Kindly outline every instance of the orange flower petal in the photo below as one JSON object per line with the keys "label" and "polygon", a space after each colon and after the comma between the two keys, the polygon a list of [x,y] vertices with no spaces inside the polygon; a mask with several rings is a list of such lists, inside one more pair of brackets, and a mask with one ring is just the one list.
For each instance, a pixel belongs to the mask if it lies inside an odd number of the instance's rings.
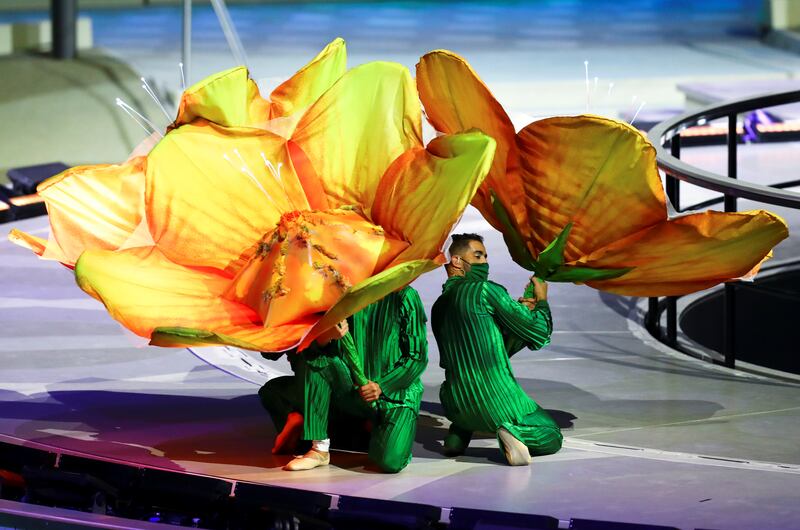
{"label": "orange flower petal", "polygon": [[256,254],[239,273],[226,296],[248,305],[257,311],[267,326],[273,327],[293,322],[316,313],[321,314],[334,305],[350,287],[381,271],[401,252],[408,247],[408,243],[387,237],[383,230],[369,222],[359,212],[346,210],[333,210],[324,212],[294,212],[284,215],[277,228],[262,239]]}
{"label": "orange flower petal", "polygon": [[391,267],[361,282],[352,288],[332,307],[323,316],[303,339],[300,348],[304,348],[323,332],[342,320],[356,313],[370,304],[409,284],[420,275],[440,267],[446,261],[443,256],[439,255],[436,260],[425,259],[410,261]]}
{"label": "orange flower petal", "polygon": [[294,325],[275,328],[264,328],[258,315],[245,305],[221,297],[230,280],[229,276],[216,272],[200,271],[178,265],[170,261],[156,247],[111,251],[87,251],[79,259],[75,269],[77,282],[81,288],[104,303],[111,316],[137,335],[151,339],[151,343],[164,346],[181,346],[191,344],[228,344],[251,349],[276,351],[295,346],[318,318],[312,318]]}
{"label": "orange flower petal", "polygon": [[45,254],[48,246],[48,240],[23,232],[17,229],[12,229],[8,236],[8,239],[19,246],[29,249],[36,254],[41,257]]}
{"label": "orange flower petal", "polygon": [[495,228],[502,229],[502,225],[495,215],[489,192],[494,191],[505,205],[513,205],[512,218],[522,230],[527,224],[524,209],[515,207],[522,192],[522,184],[517,175],[518,161],[514,125],[486,86],[463,58],[449,51],[439,50],[424,55],[417,66],[417,86],[428,118],[436,130],[452,134],[478,129],[498,142],[491,170],[472,202]]}
{"label": "orange flower petal", "polygon": [[380,183],[371,215],[375,222],[397,237],[406,237],[412,244],[410,248],[398,256],[397,262],[436,257],[452,227],[458,220],[481,184],[491,164],[495,143],[493,139],[479,132],[472,132],[458,135],[439,137],[430,142],[426,149],[419,148],[408,151],[398,158],[387,171]]}
{"label": "orange flower petal", "polygon": [[760,263],[775,245],[788,236],[788,228],[780,217],[765,211],[726,213],[709,211],[685,216],[663,222],[613,243],[582,260],[579,264],[596,268],[635,267],[632,271],[616,279],[586,283],[592,287],[619,294],[637,296],[661,296],[686,294],[743,276]]}
{"label": "orange flower petal", "polygon": [[530,124],[519,133],[518,141],[525,192],[524,197],[531,229],[530,243],[535,258],[571,221],[573,225],[565,252],[565,262],[573,261],[615,241],[666,219],[667,214],[663,189],[656,165],[654,148],[641,133],[625,123],[596,116],[547,118]]}
{"label": "orange flower petal", "polygon": [[359,205],[366,209],[371,207],[380,178],[393,160],[408,149],[421,146],[421,113],[417,94],[409,71],[399,63],[373,62],[352,69],[316,101],[303,116],[297,126],[292,139],[303,151],[319,176],[332,208],[344,205]]}

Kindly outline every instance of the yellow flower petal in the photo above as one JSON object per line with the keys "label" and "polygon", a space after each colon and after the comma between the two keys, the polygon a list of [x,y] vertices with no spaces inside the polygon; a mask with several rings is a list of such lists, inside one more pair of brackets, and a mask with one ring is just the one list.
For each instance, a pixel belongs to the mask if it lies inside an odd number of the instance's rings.
{"label": "yellow flower petal", "polygon": [[176,119],[170,129],[189,123],[199,118],[227,127],[264,127],[270,116],[270,103],[260,96],[258,86],[250,77],[247,68],[240,66],[214,74],[186,89],[182,96]]}
{"label": "yellow flower petal", "polygon": [[99,297],[114,318],[138,335],[149,338],[154,328],[158,326],[182,326],[209,329],[228,324],[249,325],[260,325],[260,318],[246,306],[221,298],[222,293],[230,280],[227,276],[215,272],[193,270],[171,262],[155,247],[142,247],[115,252],[90,250],[83,253],[76,265],[75,271],[78,284],[82,289],[89,289]]}
{"label": "yellow flower petal", "polygon": [[435,138],[427,147],[407,151],[392,164],[381,181],[371,213],[372,219],[396,237],[406,237],[411,243],[411,247],[397,257],[396,263],[424,258],[432,258],[438,254],[453,225],[457,222],[490,168],[495,146],[494,140],[478,131],[464,134]]}
{"label": "yellow flower petal", "polygon": [[712,211],[688,215],[661,223],[613,243],[582,260],[579,264],[599,268],[635,267],[632,271],[616,279],[587,283],[593,287],[622,295],[649,296],[681,295],[710,287],[719,283],[743,276],[760,263],[773,247],[788,235],[788,228],[780,217],[765,211],[726,213]]}
{"label": "yellow flower petal", "polygon": [[[51,257],[71,267],[85,249],[103,249],[114,250],[124,245],[134,246],[140,242],[134,241],[144,213],[145,157],[138,157],[120,165],[77,166],[63,172],[40,184],[37,192],[46,202],[52,234],[49,242],[16,232],[16,242],[25,241],[34,252],[46,258]],[[149,239],[146,234],[143,238],[146,244]]]}
{"label": "yellow flower petal", "polygon": [[292,140],[303,151],[319,176],[332,208],[344,205],[359,205],[366,209],[371,207],[380,178],[393,160],[408,149],[421,146],[421,113],[417,94],[409,72],[404,66],[395,63],[373,62],[352,69],[314,103],[299,121]]}
{"label": "yellow flower petal", "polygon": [[336,82],[346,72],[346,49],[344,41],[339,38],[331,42],[311,61],[273,91],[268,101],[261,96],[257,85],[245,67],[236,67],[212,75],[185,90],[181,98],[177,118],[169,129],[191,123],[198,118],[227,127],[243,127],[264,128],[285,137],[290,135],[302,111],[308,107]]}
{"label": "yellow flower petal", "polygon": [[172,131],[153,149],[148,158],[146,207],[148,222],[154,241],[169,259],[185,265],[212,267],[234,273],[247,260],[255,245],[264,234],[273,229],[283,212],[309,208],[302,186],[293,168],[284,139],[266,131],[257,129],[229,129],[207,124],[186,125]]}
{"label": "yellow flower petal", "polygon": [[534,258],[572,221],[573,225],[565,252],[565,262],[573,261],[619,239],[666,219],[665,198],[655,160],[655,149],[639,131],[622,122],[595,116],[549,118],[535,122],[520,130],[518,142],[525,193],[517,202],[525,202],[531,229],[529,242]]}
{"label": "yellow flower petal", "polygon": [[264,328],[258,315],[245,305],[221,297],[230,281],[228,276],[213,271],[192,269],[172,263],[156,247],[112,251],[87,251],[79,259],[75,268],[77,282],[81,288],[104,303],[111,316],[137,335],[148,338],[156,345],[177,346],[202,343],[211,344],[228,344],[252,349],[276,351],[295,346],[319,317],[288,326]]}
{"label": "yellow flower petal", "polygon": [[501,229],[502,225],[495,215],[491,200],[491,191],[495,192],[504,204],[512,206],[512,219],[522,230],[527,224],[524,209],[516,207],[517,199],[522,193],[521,181],[517,175],[518,167],[518,157],[515,142],[515,129],[510,119],[486,86],[463,58],[449,51],[439,50],[424,55],[417,66],[417,86],[428,118],[436,130],[451,134],[477,129],[491,137],[498,143],[490,172],[472,202],[495,228]]}
{"label": "yellow flower petal", "polygon": [[316,57],[289,79],[276,88],[270,95],[271,106],[270,115],[272,119],[287,116],[304,109],[313,103],[341,77],[346,73],[346,46],[343,39],[337,38],[326,46]]}

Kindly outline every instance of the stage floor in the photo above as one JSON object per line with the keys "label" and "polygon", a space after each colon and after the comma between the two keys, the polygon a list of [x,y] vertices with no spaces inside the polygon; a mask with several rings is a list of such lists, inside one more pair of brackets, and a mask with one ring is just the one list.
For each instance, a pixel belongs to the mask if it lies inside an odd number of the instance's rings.
{"label": "stage floor", "polygon": [[[800,385],[713,367],[671,351],[647,338],[639,323],[641,312],[636,300],[602,294],[585,286],[551,285],[555,329],[552,344],[540,352],[520,352],[511,362],[522,386],[560,422],[566,436],[563,450],[556,455],[535,458],[530,468],[505,466],[494,437],[477,437],[464,457],[449,460],[441,455],[441,442],[447,426],[437,395],[443,375],[432,335],[429,366],[424,375],[425,392],[412,464],[397,476],[368,472],[365,454],[334,452],[331,467],[298,474],[280,470],[289,457],[272,457],[270,450],[275,433],[255,394],[259,384],[271,375],[289,372],[286,362],[271,363],[225,348],[163,349],[144,346],[108,316],[101,305],[78,290],[70,271],[53,262],[42,261],[4,240],[0,246],[0,430],[3,440],[51,447],[131,463],[224,478],[342,494],[425,503],[446,507],[461,506],[549,515],[565,520],[576,517],[672,525],[682,528],[800,528],[800,420]],[[510,261],[499,237],[470,208],[458,230],[486,233],[493,278],[509,287],[512,293],[522,288],[527,274]],[[444,275],[436,270],[415,282],[428,310],[438,294]],[[46,236],[46,217],[15,223],[19,228]]]}

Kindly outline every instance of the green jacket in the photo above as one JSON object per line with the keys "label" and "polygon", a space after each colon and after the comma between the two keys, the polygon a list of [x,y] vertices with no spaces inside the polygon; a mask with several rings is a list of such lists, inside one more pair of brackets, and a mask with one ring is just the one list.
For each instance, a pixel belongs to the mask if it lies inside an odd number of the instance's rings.
{"label": "green jacket", "polygon": [[505,422],[516,422],[540,408],[517,383],[510,362],[510,356],[526,346],[532,349],[540,349],[549,343],[552,330],[552,319],[547,301],[540,302],[532,310],[511,298],[505,288],[478,275],[469,275],[465,277],[450,277],[444,285],[442,294],[432,308],[432,328],[438,345],[441,365],[445,372],[445,380],[440,389],[440,398],[449,419],[464,430],[495,432]]}
{"label": "green jacket", "polygon": [[291,363],[296,372],[296,363],[303,361],[311,370],[325,370],[330,374],[335,374],[335,379],[332,383],[338,392],[346,392],[352,388],[353,382],[345,365],[341,360],[342,350],[347,345],[353,345],[360,356],[365,376],[380,385],[383,394],[379,401],[379,406],[389,408],[399,406],[409,407],[418,413],[423,389],[420,377],[427,366],[428,352],[425,311],[417,291],[410,287],[405,287],[368,306],[348,319],[350,331],[346,336],[322,348],[314,342],[298,356],[293,351],[288,354]]}
{"label": "green jacket", "polygon": [[423,389],[420,377],[427,366],[428,352],[425,311],[417,291],[410,287],[405,287],[368,306],[349,319],[350,331],[357,349],[363,357],[364,374],[371,380],[380,385],[383,395],[380,401],[386,406],[408,406],[418,412]]}

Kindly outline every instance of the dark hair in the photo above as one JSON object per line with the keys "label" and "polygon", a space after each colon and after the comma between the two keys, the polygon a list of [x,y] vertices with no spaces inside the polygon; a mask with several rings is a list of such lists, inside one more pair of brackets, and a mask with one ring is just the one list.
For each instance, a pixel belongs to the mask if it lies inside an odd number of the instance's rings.
{"label": "dark hair", "polygon": [[463,234],[452,234],[452,242],[448,249],[449,256],[460,255],[469,250],[469,241],[477,241],[483,244],[483,237],[477,234],[471,233],[465,233]]}

